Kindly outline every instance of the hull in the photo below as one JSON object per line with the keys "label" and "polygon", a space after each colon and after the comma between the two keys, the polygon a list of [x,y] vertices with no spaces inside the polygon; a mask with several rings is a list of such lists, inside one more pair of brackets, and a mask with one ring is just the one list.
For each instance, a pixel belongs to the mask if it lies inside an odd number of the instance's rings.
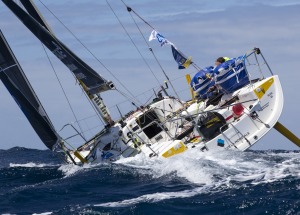
{"label": "hull", "polygon": [[[210,141],[198,143],[197,147],[204,148],[204,150],[217,150],[221,148],[238,150],[243,151],[247,150],[262,138],[266,134],[271,130],[278,120],[281,114],[283,107],[283,95],[281,85],[278,76],[273,76],[243,88],[234,94],[239,94],[240,101],[243,105],[245,107],[244,112],[241,116],[235,118],[231,118],[227,121],[228,129],[221,133]],[[247,103],[247,101],[253,99],[253,101]]]}
{"label": "hull", "polygon": [[[185,103],[169,98],[165,98],[155,103],[151,104],[149,109],[136,111],[129,116],[124,122],[120,122],[103,132],[98,138],[94,138],[92,142],[87,143],[78,150],[88,163],[96,163],[106,161],[114,161],[123,157],[132,157],[142,152],[150,158],[157,157],[168,158],[184,152],[188,150],[198,150],[200,153],[215,150],[225,150],[230,149],[244,151],[248,149],[261,139],[277,122],[281,114],[283,107],[283,93],[279,79],[276,75],[249,84],[242,88],[230,94],[224,95],[217,106],[207,106],[200,102]],[[78,164],[82,161],[73,154],[73,158]],[[162,114],[168,112],[165,107],[169,107],[170,114],[167,116]],[[238,112],[233,110],[237,107],[242,108]]]}

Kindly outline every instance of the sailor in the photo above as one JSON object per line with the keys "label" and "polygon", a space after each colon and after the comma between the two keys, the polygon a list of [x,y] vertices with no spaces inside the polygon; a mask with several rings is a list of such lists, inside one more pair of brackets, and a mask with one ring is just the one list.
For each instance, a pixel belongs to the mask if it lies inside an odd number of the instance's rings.
{"label": "sailor", "polygon": [[[214,85],[210,87],[207,92],[210,93],[211,96],[210,97],[206,103],[206,106],[213,105],[215,105],[214,106],[218,104],[223,94],[224,93],[221,93],[217,85]],[[218,67],[221,64],[231,59],[228,57],[220,57],[215,60],[215,65],[214,69]]]}
{"label": "sailor", "polygon": [[220,57],[218,58],[217,58],[215,62],[215,66],[221,65],[220,64],[225,62],[229,60],[231,58],[225,57]]}
{"label": "sailor", "polygon": [[[231,59],[227,57],[220,57],[216,59],[214,69],[220,65],[221,64]],[[215,86],[210,87],[208,91],[209,92],[211,92],[217,89],[217,86],[213,85]]]}

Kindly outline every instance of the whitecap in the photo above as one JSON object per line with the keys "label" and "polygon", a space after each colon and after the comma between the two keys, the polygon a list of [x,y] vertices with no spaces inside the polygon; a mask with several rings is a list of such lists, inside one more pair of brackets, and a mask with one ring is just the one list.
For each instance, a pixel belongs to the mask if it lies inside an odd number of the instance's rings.
{"label": "whitecap", "polygon": [[34,213],[31,215],[49,215],[54,213],[52,212],[46,212],[42,213]]}
{"label": "whitecap", "polygon": [[178,192],[166,192],[149,194],[143,195],[139,197],[115,202],[110,202],[98,204],[93,205],[96,207],[125,207],[141,203],[150,202],[152,203],[170,199],[179,198],[187,198],[192,197],[199,194],[208,192],[207,191],[207,187],[200,187],[202,188],[197,188],[190,190],[186,190]]}
{"label": "whitecap", "polygon": [[42,164],[37,164],[33,162],[28,162],[30,163],[20,164],[14,163],[10,163],[10,165],[8,166],[13,167],[21,167],[34,168],[38,167],[39,168],[45,167],[58,166],[56,165],[46,164],[40,163]]}
{"label": "whitecap", "polygon": [[215,152],[207,152],[203,153],[196,150],[190,150],[186,152],[167,159],[163,158],[153,158],[151,159],[141,154],[133,158],[125,158],[118,161],[116,163],[132,168],[140,174],[147,174],[154,178],[159,178],[164,176],[185,178],[188,181],[197,185],[209,185],[218,184],[230,187],[238,182],[245,182],[253,184],[266,183],[276,181],[290,176],[300,178],[300,170],[299,166],[300,160],[300,153],[294,152],[283,152],[277,153],[272,151],[263,153],[255,151],[243,152],[238,151],[226,150]]}

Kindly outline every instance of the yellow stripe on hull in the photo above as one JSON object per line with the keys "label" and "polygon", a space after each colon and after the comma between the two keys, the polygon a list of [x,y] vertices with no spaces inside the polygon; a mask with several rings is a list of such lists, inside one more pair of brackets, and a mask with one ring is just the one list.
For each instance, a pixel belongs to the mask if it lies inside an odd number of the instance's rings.
{"label": "yellow stripe on hull", "polygon": [[84,158],[82,156],[78,151],[74,151],[74,156],[75,156],[83,163],[87,163],[87,160]]}
{"label": "yellow stripe on hull", "polygon": [[163,154],[161,155],[166,158],[167,158],[177,154],[179,154],[187,150],[187,147],[182,143],[184,142],[180,142],[178,143]]}
{"label": "yellow stripe on hull", "polygon": [[271,86],[274,82],[274,78],[271,78],[265,82],[255,89],[254,92],[258,98],[259,99],[260,99],[264,96],[267,91]]}

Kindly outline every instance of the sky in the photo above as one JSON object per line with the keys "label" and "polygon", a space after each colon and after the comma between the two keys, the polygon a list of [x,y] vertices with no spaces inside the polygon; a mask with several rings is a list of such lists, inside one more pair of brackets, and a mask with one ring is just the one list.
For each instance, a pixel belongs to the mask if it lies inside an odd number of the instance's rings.
{"label": "sky", "polygon": [[[216,58],[220,56],[236,57],[255,47],[259,47],[267,60],[273,72],[279,76],[284,94],[284,108],[279,121],[297,135],[300,136],[299,122],[300,118],[298,113],[300,102],[298,86],[300,76],[299,65],[300,33],[300,0],[226,0],[192,0],[188,1],[184,0],[163,1],[153,0],[122,0],[133,8],[140,16],[172,42],[185,54],[193,57],[193,61],[202,68],[213,64]],[[133,95],[143,103],[150,99],[155,89],[166,80],[161,68],[167,74],[180,98],[184,100],[190,99],[189,91],[184,76],[188,73],[193,76],[197,71],[191,67],[186,70],[178,70],[177,65],[172,56],[170,47],[161,47],[154,41],[147,44],[141,35],[139,29],[147,41],[152,29],[134,14],[130,16],[121,0],[96,1],[88,0],[84,1],[36,0],[36,4],[58,38],[100,74],[108,80],[112,80],[120,91]],[[77,118],[87,138],[98,132],[102,125],[69,71],[52,53],[45,52],[42,45],[23,25],[1,1],[0,6],[0,27],[53,123],[56,129],[65,138],[73,134],[73,130],[68,127],[60,131],[65,124],[72,123],[79,129],[75,122]],[[4,86],[0,82],[0,149],[8,149],[16,146],[40,149],[46,149]],[[251,149],[261,150],[276,149],[293,150],[297,148],[273,129]],[[116,103],[123,115],[133,108],[117,91],[103,93],[103,98],[114,118],[118,118],[119,114],[115,105]],[[76,116],[74,117],[56,77],[57,75]],[[147,48],[149,44],[159,60],[159,65]],[[81,139],[76,138],[69,140],[75,144],[83,143]],[[48,54],[55,71],[53,71],[47,58]],[[89,52],[79,43],[77,39],[88,48]],[[173,91],[169,89],[169,93],[174,95]]]}

